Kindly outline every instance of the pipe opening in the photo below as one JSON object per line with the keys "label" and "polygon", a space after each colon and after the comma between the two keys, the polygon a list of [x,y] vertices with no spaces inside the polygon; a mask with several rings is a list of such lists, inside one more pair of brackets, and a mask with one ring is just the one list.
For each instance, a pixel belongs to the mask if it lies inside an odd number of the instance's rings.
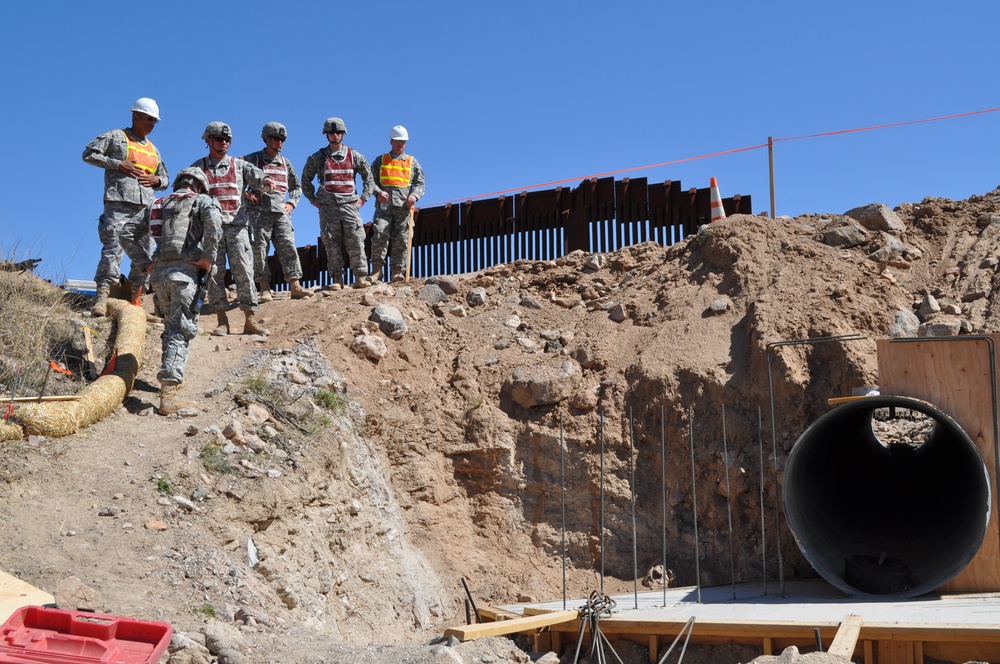
{"label": "pipe opening", "polygon": [[925,401],[904,397],[877,396],[844,404],[815,421],[798,439],[788,457],[784,475],[783,500],[787,522],[803,555],[825,580],[850,595],[912,597],[932,591],[953,578],[973,559],[983,541],[990,515],[990,479],[980,453],[969,436],[952,418]]}

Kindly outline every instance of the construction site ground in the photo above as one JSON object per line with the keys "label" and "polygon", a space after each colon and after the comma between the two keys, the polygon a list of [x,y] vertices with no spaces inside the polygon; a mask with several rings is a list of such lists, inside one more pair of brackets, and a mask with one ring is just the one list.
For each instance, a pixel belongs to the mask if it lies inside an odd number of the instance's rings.
{"label": "construction site ground", "polygon": [[[760,431],[770,432],[768,401],[776,405],[778,468],[800,434],[830,407],[827,400],[878,383],[875,339],[934,325],[964,333],[1000,331],[994,287],[1000,248],[1000,191],[960,201],[931,198],[895,209],[899,228],[872,228],[838,213],[788,219],[739,216],[720,221],[670,248],[648,243],[593,257],[581,252],[550,262],[521,261],[438,281],[439,292],[422,280],[264,303],[260,311],[271,336],[210,336],[215,317],[204,315],[191,348],[184,394],[203,405],[192,417],[156,416],[159,331],[150,325],[140,377],[121,410],[67,438],[32,437],[0,447],[0,568],[55,597],[60,605],[171,623],[182,634],[196,635],[214,624],[230,627],[231,642],[220,662],[527,662],[530,640],[495,637],[450,645],[440,642],[446,629],[465,623],[465,581],[480,607],[550,602],[565,592],[585,598],[602,583],[609,595],[655,591],[664,572],[677,587],[704,586],[725,589],[734,569],[738,580],[758,580],[763,550],[769,578],[778,579],[775,533],[761,527],[761,504],[770,524],[780,488],[760,467]],[[763,651],[719,647],[687,652],[687,664],[749,662]],[[780,539],[785,579],[816,579],[785,528]],[[782,349],[768,367],[769,343],[859,333],[862,341]],[[85,319],[94,330],[101,362],[114,331],[107,321]],[[405,329],[370,321],[378,305],[396,307]],[[648,647],[625,649],[625,664],[648,662]],[[692,483],[697,487],[697,544],[692,519]],[[668,521],[663,524],[660,495],[668,485]],[[237,309],[229,314],[236,332],[243,326]],[[666,529],[668,571],[660,568]],[[870,617],[864,605],[848,611]]]}

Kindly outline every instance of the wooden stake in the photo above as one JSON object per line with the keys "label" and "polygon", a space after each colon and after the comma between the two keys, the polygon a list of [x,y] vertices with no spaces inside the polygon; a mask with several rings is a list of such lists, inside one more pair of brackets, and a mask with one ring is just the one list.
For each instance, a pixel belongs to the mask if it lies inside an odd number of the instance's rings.
{"label": "wooden stake", "polygon": [[51,395],[47,396],[29,396],[16,397],[4,396],[0,397],[0,401],[8,403],[50,402],[51,401],[72,401],[80,399],[79,395]]}
{"label": "wooden stake", "polygon": [[407,258],[405,279],[408,283],[411,277],[412,255],[412,246],[414,223],[414,214],[412,206],[409,210],[407,247],[407,252],[406,254]]}
{"label": "wooden stake", "polygon": [[87,379],[91,381],[96,380],[98,376],[95,360],[91,335],[91,329],[87,326],[83,326],[84,339],[85,343],[84,368],[84,374]]}

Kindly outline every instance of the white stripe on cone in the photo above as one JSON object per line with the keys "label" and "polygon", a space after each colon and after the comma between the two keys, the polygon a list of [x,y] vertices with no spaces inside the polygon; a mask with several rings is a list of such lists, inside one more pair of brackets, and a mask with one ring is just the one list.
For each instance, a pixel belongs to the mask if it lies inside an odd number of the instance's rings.
{"label": "white stripe on cone", "polygon": [[711,209],[711,215],[710,220],[713,222],[726,218],[726,216],[720,194],[717,181],[715,177],[710,177]]}

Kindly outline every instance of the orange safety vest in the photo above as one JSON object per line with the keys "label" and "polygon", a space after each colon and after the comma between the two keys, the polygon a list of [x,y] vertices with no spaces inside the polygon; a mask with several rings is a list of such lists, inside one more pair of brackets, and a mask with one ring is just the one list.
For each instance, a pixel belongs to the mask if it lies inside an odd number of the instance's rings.
{"label": "orange safety vest", "polygon": [[394,159],[389,152],[382,156],[380,171],[380,182],[383,187],[409,187],[412,175],[412,158],[409,154],[400,159]]}
{"label": "orange safety vest", "polygon": [[153,144],[148,139],[143,143],[137,141],[131,137],[127,131],[123,131],[127,142],[127,153],[126,160],[133,163],[138,167],[150,174],[154,174],[157,170],[159,162],[157,150]]}

